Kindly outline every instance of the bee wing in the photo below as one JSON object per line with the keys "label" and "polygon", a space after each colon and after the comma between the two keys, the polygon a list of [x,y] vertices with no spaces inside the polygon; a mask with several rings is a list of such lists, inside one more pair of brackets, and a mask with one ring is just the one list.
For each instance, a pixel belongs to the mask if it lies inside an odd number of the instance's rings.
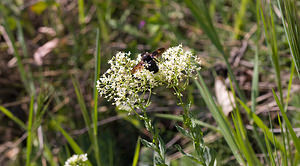
{"label": "bee wing", "polygon": [[133,74],[138,71],[144,68],[144,64],[143,66],[144,63],[145,62],[141,61],[135,66],[134,67],[131,71],[132,75]]}
{"label": "bee wing", "polygon": [[154,58],[156,58],[162,55],[162,53],[167,49],[163,48],[160,48],[151,53],[151,56]]}

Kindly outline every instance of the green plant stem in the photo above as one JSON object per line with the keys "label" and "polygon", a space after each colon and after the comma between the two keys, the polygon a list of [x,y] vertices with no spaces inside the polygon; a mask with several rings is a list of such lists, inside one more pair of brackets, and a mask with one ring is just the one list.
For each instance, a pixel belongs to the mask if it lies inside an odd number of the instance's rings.
{"label": "green plant stem", "polygon": [[92,117],[93,123],[93,137],[94,149],[96,157],[96,161],[98,166],[101,166],[100,154],[99,150],[98,139],[98,124],[97,126],[98,118],[98,92],[96,87],[97,83],[98,78],[99,80],[100,66],[101,62],[100,49],[100,31],[101,30],[97,29],[96,42],[96,47],[95,60],[95,64],[94,83],[94,87],[93,91],[94,97],[94,102],[93,119]]}
{"label": "green plant stem", "polygon": [[[139,104],[139,107],[141,110],[142,111],[140,115],[134,108],[130,106],[131,110],[135,113],[140,120],[144,121],[144,124],[147,131],[149,131],[152,137],[152,143],[156,146],[151,148],[158,153],[159,157],[163,163],[162,162],[162,166],[165,166],[165,156],[164,152],[162,152],[160,147],[163,145],[161,145],[162,143],[160,139],[159,141],[159,136],[158,132],[154,129],[154,126],[153,126],[150,118],[148,117],[146,107],[147,107],[147,103],[146,105]],[[149,96],[151,96],[150,94]]]}
{"label": "green plant stem", "polygon": [[34,95],[32,95],[31,98],[30,102],[29,115],[28,120],[27,132],[28,134],[27,139],[26,158],[26,166],[29,166],[30,164],[30,159],[32,148],[32,132],[33,116],[34,110],[33,106],[34,102]]}
{"label": "green plant stem", "polygon": [[199,138],[201,139],[203,138],[198,136],[203,134],[201,133],[197,133],[198,130],[194,129],[198,126],[193,126],[193,123],[191,117],[189,113],[189,110],[186,104],[183,102],[182,97],[182,93],[180,93],[184,90],[177,87],[173,87],[174,90],[178,100],[179,100],[179,104],[183,109],[184,110],[183,115],[182,114],[184,124],[191,133],[192,137],[192,140],[194,145],[195,151],[196,149],[198,159],[200,159],[199,163],[205,163],[205,161],[203,151],[201,148],[201,142],[203,145],[203,140],[199,140]]}
{"label": "green plant stem", "polygon": [[154,150],[159,156],[159,157],[163,163],[161,164],[165,165],[165,154],[161,150],[162,143],[160,139],[159,141],[159,133],[155,130],[153,125],[152,124],[151,119],[148,117],[145,106],[143,106],[141,105],[142,114],[143,114],[142,116],[139,114],[134,110],[133,110],[138,116],[142,121],[143,119],[146,128],[150,133],[152,136],[152,144],[153,142],[155,146]]}

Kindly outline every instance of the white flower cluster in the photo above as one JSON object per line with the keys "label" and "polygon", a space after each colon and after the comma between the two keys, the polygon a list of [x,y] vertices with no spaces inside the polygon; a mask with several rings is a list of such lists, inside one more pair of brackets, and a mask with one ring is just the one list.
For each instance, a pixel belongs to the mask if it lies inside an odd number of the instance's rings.
{"label": "white flower cluster", "polygon": [[199,69],[198,65],[195,65],[196,57],[189,51],[184,51],[181,44],[180,46],[170,48],[165,51],[159,59],[157,64],[160,70],[155,74],[145,69],[139,70],[133,74],[131,72],[134,66],[139,63],[141,59],[141,55],[135,60],[129,59],[130,53],[125,53],[119,52],[108,62],[111,66],[100,78],[97,82],[97,88],[99,92],[100,96],[104,96],[106,98],[119,108],[129,111],[137,108],[147,100],[143,97],[146,93],[146,92],[150,91],[155,87],[164,85],[168,87],[178,86],[180,81],[186,80],[194,75],[195,71]]}
{"label": "white flower cluster", "polygon": [[158,64],[160,70],[159,74],[161,79],[167,86],[168,87],[179,86],[179,83],[191,77],[194,77],[197,70],[200,70],[200,62],[194,54],[190,51],[184,51],[182,45],[180,44],[179,46],[173,47],[166,50],[163,54],[161,59],[161,63]]}
{"label": "white flower cluster", "polygon": [[74,155],[67,160],[64,165],[65,166],[85,166],[87,165],[86,161],[88,160],[87,155],[88,154],[82,154],[80,155]]}
{"label": "white flower cluster", "polygon": [[154,78],[154,74],[146,70],[141,70],[133,74],[130,72],[133,68],[139,61],[140,57],[136,60],[129,59],[130,53],[125,53],[119,52],[108,62],[111,66],[100,78],[97,82],[97,88],[99,92],[100,96],[103,96],[109,100],[107,101],[113,101],[113,105],[114,104],[121,109],[128,110],[128,111],[133,109],[138,108],[139,104],[144,103],[144,98],[140,96],[154,87],[158,85],[158,83]]}

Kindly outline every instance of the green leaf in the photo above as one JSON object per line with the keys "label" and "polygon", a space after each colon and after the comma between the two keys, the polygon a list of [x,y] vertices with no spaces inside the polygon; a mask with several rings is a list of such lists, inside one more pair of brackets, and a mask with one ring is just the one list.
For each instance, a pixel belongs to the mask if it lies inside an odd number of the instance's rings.
{"label": "green leaf", "polygon": [[[271,142],[272,140],[272,143],[282,151],[284,147],[283,147],[282,143],[277,140],[276,137],[274,138],[273,137],[273,134],[269,129],[263,122],[255,113],[251,112],[250,108],[248,108],[248,107],[245,103],[240,100],[238,100],[241,105],[245,110],[250,117],[252,117],[253,120],[258,127],[264,131],[267,137]],[[275,140],[274,141],[273,143],[273,139]]]}
{"label": "green leaf", "polygon": [[177,148],[177,150],[183,154],[185,156],[189,158],[195,162],[199,164],[203,165],[205,164],[198,159],[198,158],[191,154],[184,152],[180,145],[177,145],[176,143],[175,148]]}
{"label": "green leaf", "polygon": [[27,130],[28,135],[27,137],[26,154],[26,166],[29,166],[30,165],[32,146],[32,129],[34,108],[33,106],[34,104],[34,96],[32,95],[31,97],[29,111],[28,123]]}
{"label": "green leaf", "polygon": [[132,166],[137,166],[139,157],[140,149],[140,141],[141,143],[140,139],[141,139],[139,136],[138,138],[135,150],[134,157],[133,161]]}
{"label": "green leaf", "polygon": [[72,78],[72,82],[76,93],[77,99],[77,100],[79,103],[81,109],[81,113],[82,112],[85,123],[86,127],[87,125],[89,136],[90,136],[90,140],[93,140],[91,128],[91,123],[88,111],[82,94],[80,90],[78,81],[73,77]]}
{"label": "green leaf", "polygon": [[269,160],[270,162],[271,160],[271,165],[275,165],[274,166],[276,165],[274,158],[274,154],[272,153],[274,153],[271,148],[271,146],[267,137],[266,131],[265,133],[264,131],[265,135],[264,133],[265,137],[265,140],[268,152]]}
{"label": "green leaf", "polygon": [[189,131],[188,131],[182,127],[176,124],[175,126],[178,131],[185,136],[192,139],[192,136]]}
{"label": "green leaf", "polygon": [[154,149],[155,147],[156,146],[152,143],[147,141],[148,140],[142,139],[141,140],[142,144],[147,147],[150,148]]}
{"label": "green leaf", "polygon": [[[56,129],[60,131],[70,145],[73,150],[76,154],[84,154],[83,150],[82,150],[72,137],[62,128],[58,121],[57,121],[53,119],[53,120],[50,122],[54,125]],[[89,160],[87,161],[89,166],[93,166],[92,165]]]}
{"label": "green leaf", "polygon": [[[183,122],[183,120],[182,116],[179,116],[171,114],[155,114],[156,117],[168,119],[172,120],[179,121]],[[220,132],[219,128],[216,127],[207,123],[200,121],[196,119],[192,119],[195,123],[201,126],[205,127],[214,131]]]}
{"label": "green leaf", "polygon": [[300,151],[300,141],[295,132],[293,129],[293,128],[287,116],[285,111],[284,110],[284,109],[279,100],[274,90],[272,88],[273,95],[279,108],[283,118],[286,124],[291,136],[294,143],[297,151],[298,151],[299,154]]}
{"label": "green leaf", "polygon": [[[162,157],[164,157],[166,149],[165,148],[165,144],[162,138],[158,135],[159,146],[159,150],[160,152]],[[164,161],[164,158],[163,159]]]}
{"label": "green leaf", "polygon": [[[280,102],[284,103],[283,102],[283,97],[281,81],[281,77],[280,73],[281,69],[279,61],[278,46],[276,36],[277,35],[276,32],[274,22],[273,11],[271,8],[271,3],[269,3],[269,9],[268,7],[263,8],[262,5],[260,9],[261,17],[264,26],[265,32],[265,34],[270,51],[270,58],[272,61],[273,68],[275,69],[276,82],[278,90],[279,90],[280,98]],[[266,13],[265,10],[269,10],[269,13]],[[268,6],[268,5],[264,5],[267,6]]]}
{"label": "green leaf", "polygon": [[15,116],[8,110],[2,106],[0,106],[0,111],[3,113],[18,124],[19,126],[20,124],[20,127],[26,130],[27,128],[24,122],[22,122],[19,118]]}
{"label": "green leaf", "polygon": [[298,18],[298,14],[297,1],[295,0],[277,0],[279,8],[281,13],[282,23],[284,27],[285,33],[286,38],[287,38],[290,49],[291,54],[297,69],[299,79],[300,77],[300,23]]}
{"label": "green leaf", "polygon": [[234,155],[237,160],[241,165],[245,165],[245,162],[241,154],[240,155],[240,150],[237,145],[237,143],[233,135],[233,129],[232,129],[228,120],[225,116],[223,112],[217,106],[205,83],[199,72],[198,75],[199,80],[195,80],[195,82],[199,91],[212,115],[216,121],[221,132],[229,146]]}

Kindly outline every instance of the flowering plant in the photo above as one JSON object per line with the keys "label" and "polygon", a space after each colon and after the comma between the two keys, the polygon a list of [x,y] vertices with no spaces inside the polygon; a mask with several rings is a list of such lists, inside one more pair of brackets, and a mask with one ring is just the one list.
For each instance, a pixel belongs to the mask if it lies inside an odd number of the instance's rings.
{"label": "flowering plant", "polygon": [[87,166],[87,160],[88,162],[87,154],[82,154],[80,155],[74,155],[67,160],[64,165],[65,166]]}
{"label": "flowering plant", "polygon": [[[192,77],[195,72],[200,69],[200,68],[193,64],[198,61],[196,61],[196,57],[189,51],[184,51],[181,44],[180,46],[169,48],[163,53],[161,58],[158,62],[159,72],[155,73],[149,71],[145,69],[139,71],[133,74],[131,72],[132,68],[141,60],[141,55],[135,60],[130,59],[129,57],[132,53],[125,53],[119,52],[108,62],[111,67],[100,78],[97,83],[97,88],[99,92],[100,96],[102,96],[113,102],[113,104],[122,109],[129,111],[136,109],[140,109],[140,104],[147,102],[144,97],[145,97],[146,92],[150,92],[153,88],[164,85],[168,87],[172,87],[179,86],[179,83],[184,80],[189,80],[186,78]],[[145,104],[148,105],[149,101]]]}
{"label": "flowering plant", "polygon": [[[155,87],[162,86],[173,89],[179,101],[179,105],[184,108],[183,120],[187,131],[184,128],[177,126],[178,130],[185,135],[189,136],[193,140],[196,150],[202,156],[206,152],[203,144],[202,133],[198,125],[196,125],[189,114],[189,105],[186,106],[182,100],[182,94],[189,82],[189,78],[195,78],[195,74],[200,68],[199,66],[200,62],[191,51],[185,51],[181,45],[167,49],[161,56],[161,58],[155,58],[155,62],[159,70],[155,73],[148,70],[150,63],[143,63],[142,69],[132,73],[132,69],[142,60],[141,53],[136,60],[133,60],[128,57],[132,54],[119,52],[108,62],[111,66],[100,78],[97,82],[97,87],[99,94],[110,101],[119,108],[128,111],[129,113],[134,112],[140,119],[144,121],[146,129],[152,134],[152,143],[142,139],[142,143],[146,146],[153,149],[155,152],[154,160],[156,165],[165,165],[165,155],[164,157],[165,149],[164,144],[157,131],[154,127],[146,112],[146,108],[151,104],[150,99],[152,91]],[[205,163],[204,158],[199,157],[192,158],[202,164]],[[142,114],[140,114],[135,110],[141,110]]]}

